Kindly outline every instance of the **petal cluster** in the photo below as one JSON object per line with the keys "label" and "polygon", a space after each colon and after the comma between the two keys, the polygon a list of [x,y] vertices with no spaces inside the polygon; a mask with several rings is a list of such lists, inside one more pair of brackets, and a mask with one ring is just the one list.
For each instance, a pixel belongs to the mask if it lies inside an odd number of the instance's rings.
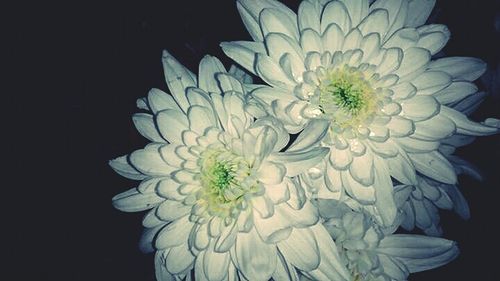
{"label": "petal cluster", "polygon": [[473,82],[485,72],[485,64],[478,59],[463,57],[447,57],[433,60],[433,56],[443,49],[450,36],[449,30],[441,24],[423,25],[433,6],[431,1],[381,0],[370,3],[366,0],[302,1],[297,14],[277,1],[252,1],[240,0],[238,6],[241,16],[254,42],[243,41],[222,43],[225,53],[248,70],[258,75],[268,84],[252,91],[252,97],[266,106],[269,113],[281,120],[290,133],[298,133],[313,120],[322,119],[330,121],[328,131],[320,145],[330,148],[330,153],[318,166],[301,176],[317,197],[338,199],[345,195],[362,206],[383,224],[390,225],[396,219],[397,209],[392,182],[407,185],[418,185],[418,174],[449,185],[457,184],[457,175],[450,161],[438,150],[441,143],[455,134],[472,135],[486,135],[498,132],[498,122],[493,120],[488,124],[473,122],[453,106],[472,96],[481,96]]}
{"label": "petal cluster", "polygon": [[157,278],[162,281],[166,276],[180,278],[194,274],[197,280],[237,280],[241,275],[250,280],[266,280],[276,275],[293,274],[297,271],[310,272],[311,276],[320,276],[347,281],[348,275],[340,262],[332,238],[325,239],[326,231],[319,221],[317,210],[305,196],[296,176],[314,165],[327,154],[328,149],[320,147],[309,148],[308,144],[321,136],[322,131],[310,130],[308,136],[295,141],[293,149],[282,151],[289,141],[289,136],[281,123],[271,116],[256,119],[245,110],[245,88],[239,80],[228,73],[216,58],[208,56],[200,62],[200,76],[196,77],[165,51],[163,58],[167,83],[172,95],[153,88],[146,99],[139,100],[139,105],[148,112],[134,115],[134,122],[139,132],[153,142],[144,148],[109,162],[118,173],[132,179],[142,180],[139,186],[113,197],[114,206],[123,211],[149,211],[143,221],[146,231],[141,244],[144,249],[156,251]]}
{"label": "petal cluster", "polygon": [[[165,50],[162,58],[168,92],[154,88],[136,103],[141,112],[132,116],[135,127],[150,143],[143,148],[109,161],[110,166],[120,175],[139,182],[135,187],[113,197],[113,207],[125,212],[147,212],[143,219],[144,233],[140,243],[141,250],[154,253],[156,276],[158,281],[177,280],[312,280],[381,281],[406,280],[411,273],[432,269],[452,261],[459,253],[455,242],[441,238],[440,209],[453,210],[465,220],[470,216],[469,206],[458,185],[458,176],[467,175],[481,181],[481,174],[473,165],[454,154],[457,149],[473,142],[475,137],[500,133],[500,120],[492,118],[477,123],[469,118],[487,96],[473,83],[485,72],[486,64],[477,58],[444,56],[442,50],[451,36],[447,26],[426,23],[436,0],[302,0],[297,13],[276,0],[237,0],[236,5],[244,24],[253,40],[221,43],[222,50],[243,69],[233,66],[227,71],[219,59],[207,55],[201,60],[197,76]],[[404,230],[421,231],[426,235],[404,234]],[[266,83],[253,85],[252,74]]]}

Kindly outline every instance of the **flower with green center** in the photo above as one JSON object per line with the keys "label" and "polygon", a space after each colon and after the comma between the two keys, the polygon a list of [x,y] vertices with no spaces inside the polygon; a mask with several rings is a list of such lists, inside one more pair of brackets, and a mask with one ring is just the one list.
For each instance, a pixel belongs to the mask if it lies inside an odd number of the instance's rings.
{"label": "flower with green center", "polygon": [[446,184],[454,185],[457,181],[456,173],[450,162],[437,150],[441,141],[456,133],[476,136],[493,134],[499,131],[498,122],[475,123],[463,114],[449,106],[469,96],[477,95],[477,87],[472,83],[487,69],[480,59],[461,57],[432,59],[447,43],[451,32],[442,24],[424,25],[434,5],[434,1],[422,0],[305,0],[301,2],[297,13],[275,0],[237,0],[237,6],[243,21],[254,41],[239,41],[220,44],[225,53],[246,69],[262,78],[269,86],[259,86],[251,92],[251,96],[265,107],[267,112],[281,120],[289,133],[297,133],[317,119],[330,121],[330,127],[319,145],[331,149],[323,161],[299,177],[313,197],[349,200],[353,208],[361,207],[384,225],[392,225],[397,215],[393,183],[409,185],[417,184],[417,173]]}
{"label": "flower with green center", "polygon": [[[141,242],[141,249],[155,252],[156,278],[161,281],[190,279],[215,281],[224,280],[284,280],[301,272],[319,280],[349,280],[349,274],[339,258],[335,244],[319,220],[316,207],[306,198],[297,176],[312,167],[328,153],[328,149],[314,146],[320,141],[328,122],[321,120],[311,123],[306,135],[301,135],[286,150],[290,136],[278,120],[270,116],[260,116],[259,120],[250,114],[253,105],[245,103],[245,86],[233,75],[229,74],[217,58],[207,56],[200,62],[200,73],[197,77],[181,65],[166,51],[163,58],[166,79],[171,95],[156,89],[151,90],[147,97],[138,101],[138,106],[147,112],[135,114],[133,119],[138,131],[152,142],[142,149],[110,161],[112,168],[125,177],[141,181],[139,186],[113,197],[113,203],[116,208],[128,212],[149,210],[143,221],[146,230]],[[259,112],[257,104],[253,111]]]}
{"label": "flower with green center", "polygon": [[[369,119],[372,114],[376,111],[379,104],[378,97],[369,82],[365,78],[362,72],[352,71],[346,66],[341,68],[331,71],[322,79],[320,84],[317,105],[325,118],[331,120],[332,130],[339,126],[341,130],[349,127],[354,128],[360,125],[365,120]],[[311,103],[314,104],[314,99]]]}

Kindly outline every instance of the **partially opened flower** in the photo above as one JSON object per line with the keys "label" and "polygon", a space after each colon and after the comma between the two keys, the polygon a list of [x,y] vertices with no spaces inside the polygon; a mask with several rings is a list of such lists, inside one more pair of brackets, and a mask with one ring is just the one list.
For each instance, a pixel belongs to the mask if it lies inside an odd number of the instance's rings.
{"label": "partially opened flower", "polygon": [[244,23],[255,42],[240,41],[221,44],[225,53],[245,68],[261,77],[270,86],[263,86],[253,91],[252,96],[267,106],[267,110],[282,121],[289,133],[297,133],[313,120],[321,119],[330,121],[330,127],[321,145],[330,148],[330,152],[323,162],[309,171],[308,175],[300,177],[305,184],[317,191],[316,196],[327,198],[340,198],[346,196],[354,199],[386,226],[395,220],[397,209],[394,199],[393,180],[408,185],[417,184],[416,172],[443,183],[453,185],[457,180],[453,165],[437,150],[441,141],[457,132],[478,135],[497,133],[498,127],[472,122],[458,111],[446,106],[476,93],[477,87],[472,83],[485,71],[485,64],[477,58],[454,57],[432,60],[432,56],[444,47],[450,36],[448,29],[440,24],[424,25],[436,1],[378,0],[370,4],[369,0],[306,0],[301,3],[297,14],[279,2],[272,0],[257,1],[238,0],[238,7]]}
{"label": "partially opened flower", "polygon": [[459,252],[455,242],[444,239],[419,235],[399,234],[393,234],[397,224],[388,228],[380,227],[368,214],[353,211],[346,205],[335,200],[318,200],[320,214],[325,220],[324,224],[335,241],[340,253],[352,275],[352,280],[361,281],[365,280],[388,281],[400,281],[407,280],[409,274],[432,269],[443,265],[453,260]]}
{"label": "partially opened flower", "polygon": [[293,151],[280,152],[289,143],[289,135],[278,120],[268,115],[257,120],[245,110],[244,98],[245,90],[239,80],[228,74],[218,59],[208,56],[201,60],[198,77],[182,66],[166,51],[163,56],[166,80],[172,95],[153,88],[146,99],[139,99],[139,107],[149,112],[134,114],[134,122],[139,132],[153,142],[144,148],[110,161],[110,165],[123,176],[142,181],[138,186],[114,197],[113,202],[116,208],[129,212],[149,210],[142,223],[147,229],[142,241],[142,249],[155,250],[157,280],[191,279],[192,274],[196,280],[267,280],[272,277],[278,280],[297,275],[298,270],[318,280],[348,280],[348,273],[339,260],[334,243],[318,220],[317,210],[306,198],[296,176],[312,166],[328,152],[327,148],[309,148],[307,143],[321,137],[323,130],[310,130],[308,136],[295,142]]}

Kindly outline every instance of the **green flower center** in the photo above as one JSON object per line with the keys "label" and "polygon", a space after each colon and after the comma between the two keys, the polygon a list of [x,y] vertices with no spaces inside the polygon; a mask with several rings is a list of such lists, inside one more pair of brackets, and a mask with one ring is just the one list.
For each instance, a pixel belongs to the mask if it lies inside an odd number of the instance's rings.
{"label": "green flower center", "polygon": [[365,103],[363,99],[363,89],[359,84],[354,84],[350,81],[344,78],[345,77],[340,77],[340,79],[329,82],[331,83],[326,87],[326,91],[330,94],[329,98],[330,97],[336,105],[354,114],[358,113]]}
{"label": "green flower center", "polygon": [[332,71],[327,74],[321,81],[318,105],[323,115],[330,119],[337,125],[344,128],[358,125],[364,121],[370,115],[375,111],[377,100],[374,90],[361,72],[351,70],[346,67]]}
{"label": "green flower center", "polygon": [[205,178],[205,182],[208,188],[222,196],[224,190],[230,187],[231,184],[235,185],[238,182],[235,182],[235,173],[230,163],[224,162],[215,162],[212,166],[208,167],[208,168],[204,173]]}
{"label": "green flower center", "polygon": [[211,149],[204,152],[200,160],[200,181],[202,188],[197,195],[198,200],[198,205],[202,206],[211,215],[217,216],[225,218],[232,216],[237,210],[238,206],[243,204],[245,194],[255,193],[253,182],[249,178],[251,172],[251,168],[247,161],[242,157],[224,149]]}

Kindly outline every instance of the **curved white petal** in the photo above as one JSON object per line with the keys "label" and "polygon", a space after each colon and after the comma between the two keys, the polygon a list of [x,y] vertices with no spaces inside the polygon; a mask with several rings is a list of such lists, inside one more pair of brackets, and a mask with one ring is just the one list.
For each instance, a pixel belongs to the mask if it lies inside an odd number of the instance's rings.
{"label": "curved white petal", "polygon": [[185,113],[189,105],[187,100],[185,96],[185,90],[189,87],[195,87],[197,83],[196,82],[196,76],[183,66],[172,56],[164,49],[162,59],[165,75],[165,79],[170,90],[174,98]]}
{"label": "curved white petal", "polygon": [[255,230],[252,230],[247,233],[239,233],[237,239],[235,246],[235,256],[233,259],[237,265],[238,268],[248,280],[268,280],[276,269],[276,256],[277,258],[276,246],[272,244],[267,244],[262,241]]}

